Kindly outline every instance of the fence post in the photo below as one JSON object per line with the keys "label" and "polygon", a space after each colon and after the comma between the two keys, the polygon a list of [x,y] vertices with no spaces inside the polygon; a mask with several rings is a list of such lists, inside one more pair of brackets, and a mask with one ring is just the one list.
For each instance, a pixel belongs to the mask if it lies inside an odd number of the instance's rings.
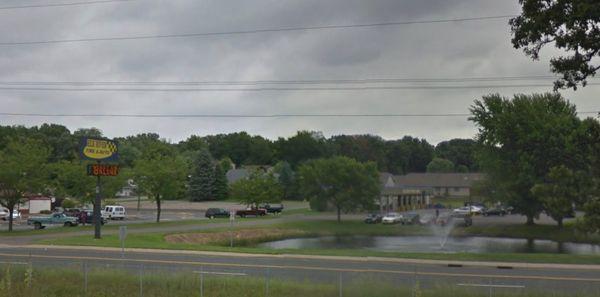
{"label": "fence post", "polygon": [[88,271],[87,262],[85,261],[83,262],[84,278],[84,296],[87,296],[88,286]]}
{"label": "fence post", "polygon": [[266,278],[265,296],[266,297],[270,296],[269,295],[269,289],[270,273],[270,268],[267,267]]}
{"label": "fence post", "polygon": [[200,297],[201,297],[205,296],[203,294],[204,278],[204,275],[202,265],[200,268]]}
{"label": "fence post", "polygon": [[143,286],[144,268],[144,264],[141,264],[140,268],[139,277],[139,290],[140,288],[139,295],[141,297],[143,297]]}
{"label": "fence post", "polygon": [[339,297],[343,297],[343,285],[342,272],[340,272],[339,275]]}

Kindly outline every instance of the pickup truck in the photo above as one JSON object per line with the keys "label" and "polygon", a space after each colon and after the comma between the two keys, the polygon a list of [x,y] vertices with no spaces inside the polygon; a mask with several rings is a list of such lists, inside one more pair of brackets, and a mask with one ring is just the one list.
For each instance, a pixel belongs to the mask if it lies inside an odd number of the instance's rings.
{"label": "pickup truck", "polygon": [[62,225],[66,227],[77,226],[78,224],[77,218],[67,216],[63,213],[55,213],[50,216],[36,217],[32,217],[27,220],[27,225],[33,225],[35,229],[42,229],[46,227],[44,226],[51,225]]}
{"label": "pickup truck", "polygon": [[241,210],[237,210],[235,213],[236,216],[239,216],[243,218],[247,216],[263,216],[267,214],[267,210],[263,208],[247,208],[249,209]]}

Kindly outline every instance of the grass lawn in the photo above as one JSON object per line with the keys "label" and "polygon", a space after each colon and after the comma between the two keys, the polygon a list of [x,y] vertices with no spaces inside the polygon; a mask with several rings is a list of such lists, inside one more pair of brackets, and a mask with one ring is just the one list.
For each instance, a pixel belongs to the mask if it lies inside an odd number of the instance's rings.
{"label": "grass lawn", "polygon": [[475,225],[467,228],[458,228],[454,230],[453,235],[456,236],[477,236],[498,237],[519,238],[551,240],[561,242],[592,243],[600,245],[600,236],[596,235],[589,235],[579,232],[571,225],[566,225],[561,229],[554,225],[537,225],[529,226],[522,224],[514,224],[510,225],[484,226]]}
{"label": "grass lawn", "polygon": [[434,197],[432,198],[431,199],[431,204],[441,204],[445,206],[445,208],[453,209],[456,208],[463,207],[465,202],[469,200],[464,200],[467,198],[458,198],[438,197]]}
{"label": "grass lawn", "polygon": [[[367,256],[443,260],[520,262],[539,263],[600,264],[600,256],[588,255],[548,254],[512,254],[490,253],[477,254],[471,253],[416,253],[384,252],[359,249],[274,249],[255,247],[256,243],[268,240],[275,240],[291,237],[333,235],[360,235],[383,236],[424,235],[432,234],[429,228],[420,226],[376,225],[365,224],[359,221],[344,221],[340,224],[334,221],[298,221],[266,226],[246,228],[238,225],[234,230],[251,229],[268,234],[268,230],[277,231],[278,236],[269,236],[257,239],[235,238],[233,248],[228,247],[229,229],[225,228],[208,230],[203,232],[196,232],[197,235],[216,234],[223,235],[213,242],[202,244],[186,242],[168,242],[164,237],[171,234],[163,233],[133,234],[128,235],[125,247],[134,248],[172,249],[249,253],[268,254],[296,254],[367,257]],[[120,247],[118,235],[108,235],[99,240],[94,239],[89,236],[80,236],[38,241],[42,244]],[[533,226],[538,229],[528,230],[526,225],[522,227],[514,226],[514,230],[521,231],[515,235],[530,235],[534,232],[549,232],[552,226]],[[468,231],[474,235],[500,235],[509,234],[510,228],[506,229],[501,233],[492,227],[487,234],[484,229]],[[559,236],[566,239],[566,232],[558,235],[542,234],[544,236]],[[459,228],[457,232],[463,232],[469,229]],[[281,231],[290,230],[289,235]],[[298,235],[298,230],[303,231],[302,235]]]}
{"label": "grass lawn", "polygon": [[[113,268],[88,268],[86,274],[82,273],[82,267],[41,268],[37,267],[32,268],[0,266],[0,283],[3,288],[0,292],[0,297],[84,296],[89,297],[120,296],[142,296],[149,297],[168,296],[172,297],[205,296],[241,296],[252,297],[267,296],[312,297],[339,296],[411,296],[434,297],[481,297],[490,296],[487,289],[463,288],[445,283],[429,283],[427,287],[419,283],[397,284],[393,280],[363,276],[359,276],[339,286],[337,280],[301,281],[271,277],[267,283],[265,277],[255,276],[238,276],[232,277],[207,275],[202,278],[190,271],[149,270],[145,269],[143,275],[134,269],[124,270]],[[507,291],[495,291],[493,297],[513,296],[532,297],[552,296],[556,297],[571,296],[592,297],[597,292],[586,292],[581,288],[579,292],[554,292],[550,295],[546,292],[529,290]]]}
{"label": "grass lawn", "polygon": [[[194,219],[174,221],[153,222],[141,223],[123,224],[119,221],[110,221],[102,227],[102,230],[116,230],[125,225],[129,230],[134,229],[145,229],[150,228],[194,225],[200,225],[221,223],[225,223],[230,220],[226,218],[216,218],[211,220],[205,219]],[[39,230],[30,229],[24,230],[15,230],[11,232],[5,231],[0,231],[0,237],[5,236],[24,236],[50,234],[71,233],[81,231],[90,231],[94,230],[94,226],[89,224],[85,226],[67,227],[55,227]],[[254,218],[244,218],[245,221],[274,219],[280,216],[268,215],[269,216]]]}

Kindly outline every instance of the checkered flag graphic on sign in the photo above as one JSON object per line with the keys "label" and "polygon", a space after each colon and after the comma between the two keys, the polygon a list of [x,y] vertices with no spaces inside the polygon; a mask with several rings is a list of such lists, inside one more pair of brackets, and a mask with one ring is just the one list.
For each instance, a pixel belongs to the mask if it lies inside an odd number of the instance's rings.
{"label": "checkered flag graphic on sign", "polygon": [[113,153],[115,153],[117,150],[116,144],[111,142],[109,142],[108,145],[108,149]]}

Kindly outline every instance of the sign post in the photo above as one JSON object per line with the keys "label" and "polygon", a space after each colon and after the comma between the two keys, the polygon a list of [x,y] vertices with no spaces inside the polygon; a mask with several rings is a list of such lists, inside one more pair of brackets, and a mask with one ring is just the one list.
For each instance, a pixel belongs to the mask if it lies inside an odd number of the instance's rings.
{"label": "sign post", "polygon": [[235,218],[235,211],[231,210],[230,213],[230,232],[229,230],[230,238],[230,248],[233,248],[233,225]]}
{"label": "sign post", "polygon": [[119,229],[119,239],[121,244],[122,254],[122,258],[124,258],[124,249],[125,241],[127,234],[127,226],[120,226]]}
{"label": "sign post", "polygon": [[93,219],[95,227],[94,230],[94,238],[99,239],[101,238],[101,182],[100,176],[116,176],[118,173],[118,166],[114,165],[102,164],[102,162],[117,162],[119,157],[118,152],[118,146],[116,142],[108,139],[94,138],[82,138],[80,145],[80,155],[82,159],[94,161],[97,163],[88,165],[87,170],[88,175],[97,177],[96,184],[96,191],[95,200],[93,204]]}

